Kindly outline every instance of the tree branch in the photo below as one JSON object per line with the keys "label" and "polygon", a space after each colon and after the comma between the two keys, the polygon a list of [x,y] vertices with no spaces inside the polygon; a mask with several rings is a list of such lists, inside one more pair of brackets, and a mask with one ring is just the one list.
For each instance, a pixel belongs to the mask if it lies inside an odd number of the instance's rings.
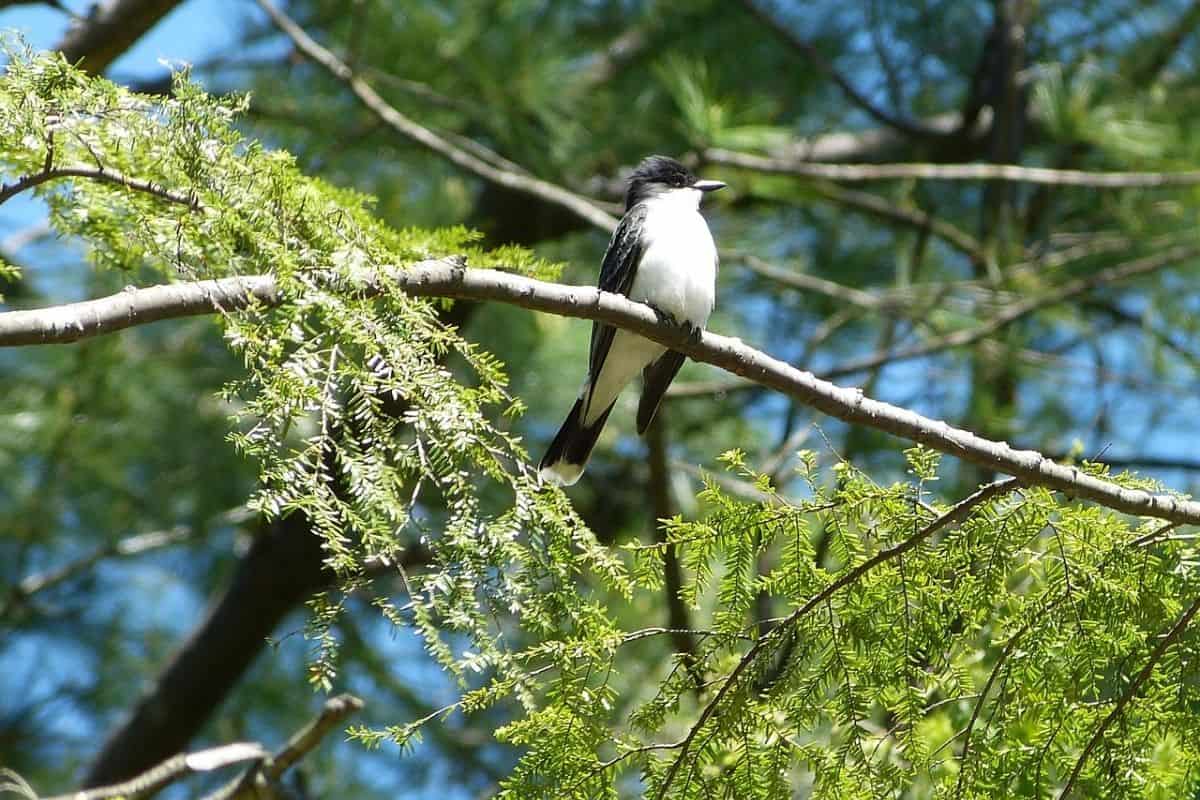
{"label": "tree branch", "polygon": [[[466,269],[459,260],[433,260],[362,277],[358,289],[367,296],[395,289],[411,295],[500,302],[568,317],[583,318],[615,325],[790,397],[847,423],[867,426],[1021,479],[1023,483],[1048,487],[1126,513],[1200,525],[1200,503],[1123,487],[1049,460],[1036,451],[1016,449],[898,407],[865,397],[861,390],[836,386],[730,338],[709,332],[698,335],[663,319],[650,307],[592,288],[555,284],[492,270]],[[46,309],[0,313],[0,345],[70,341],[159,319],[241,309],[256,303],[271,305],[281,302],[272,277],[265,274],[130,290],[110,297]],[[1122,270],[1127,278],[1136,264],[1143,273],[1165,258],[1165,254],[1104,271]],[[1081,281],[1094,284],[1104,272]]]}
{"label": "tree branch", "polygon": [[425,147],[483,179],[515,191],[522,192],[567,209],[592,225],[606,231],[613,231],[618,221],[610,211],[619,210],[614,206],[607,206],[544,180],[497,166],[495,158],[489,162],[453,143],[446,138],[412,120],[388,103],[344,62],[310,37],[298,24],[267,0],[258,0],[259,4],[283,33],[288,36],[299,51],[348,86],[364,105],[396,133]]}
{"label": "tree branch", "polygon": [[887,301],[877,293],[859,289],[796,270],[782,268],[752,254],[746,253],[724,252],[722,260],[738,260],[754,273],[760,276],[797,290],[821,294],[839,302],[849,304],[860,308],[873,310],[885,305]]}
{"label": "tree branch", "polygon": [[[857,131],[837,131],[796,139],[770,150],[778,159],[787,163],[813,161],[822,162],[879,161],[904,151],[910,140],[889,126]],[[924,118],[920,124],[936,135],[948,138],[963,131],[968,121],[958,112],[951,111]],[[989,109],[984,107],[974,123],[966,129],[967,143],[981,142],[989,131],[993,120]],[[939,157],[960,159],[973,157],[973,150],[960,148],[961,152],[938,150]]]}
{"label": "tree branch", "polygon": [[1092,171],[1031,167],[999,163],[945,164],[927,163],[851,164],[815,163],[797,158],[774,158],[716,148],[704,150],[703,159],[710,163],[770,173],[841,182],[861,182],[906,179],[961,181],[994,180],[1060,186],[1072,186],[1096,188],[1152,188],[1200,184],[1200,170],[1173,172],[1144,172]]}
{"label": "tree branch", "polygon": [[0,346],[60,343],[67,343],[155,321],[244,309],[256,302],[271,306],[280,303],[274,278],[268,275],[261,275],[155,286],[141,289],[130,287],[120,293],[101,299],[35,310],[12,311],[0,314]]}
{"label": "tree branch", "polygon": [[696,721],[679,744],[679,752],[668,769],[658,794],[659,800],[665,797],[672,780],[682,764],[694,739],[707,721],[717,710],[720,704],[736,685],[739,678],[767,646],[780,637],[802,618],[826,601],[839,590],[855,582],[864,574],[880,564],[901,556],[919,545],[941,529],[964,520],[980,505],[1013,490],[1018,484],[1017,479],[1006,479],[986,485],[958,503],[908,539],[878,553],[845,573],[786,617],[767,635],[759,639],[742,657],[709,702],[703,708]]}
{"label": "tree branch", "polygon": [[70,28],[56,48],[63,53],[68,62],[75,63],[90,74],[100,74],[135,42],[182,0],[109,0],[108,2],[95,4],[87,17],[79,20]]}
{"label": "tree branch", "polygon": [[[47,571],[27,576],[12,587],[7,598],[0,602],[0,618],[6,616],[13,608],[25,603],[34,595],[61,583],[89,569],[101,560],[110,557],[128,557],[171,546],[191,538],[195,532],[193,527],[181,525],[173,528],[134,535],[106,544],[79,558]],[[238,524],[248,519],[250,512],[242,507],[218,515],[214,521],[224,524]]]}
{"label": "tree branch", "polygon": [[970,328],[959,330],[935,340],[895,353],[884,353],[842,365],[830,373],[830,377],[838,377],[872,369],[879,366],[922,357],[946,350],[973,344],[1042,308],[1057,304],[1102,286],[1127,280],[1145,275],[1200,255],[1200,247],[1179,245],[1158,253],[1101,270],[1095,274],[1070,281],[1043,295],[1012,304],[991,319]]}
{"label": "tree branch", "polygon": [[155,678],[150,681],[126,718],[109,734],[88,769],[82,785],[89,786],[108,784],[138,773],[186,747],[196,730],[217,708],[260,651],[282,617],[310,595],[333,581],[333,574],[324,568],[321,541],[302,514],[291,514],[266,525],[254,538],[250,550],[241,558],[228,586],[213,600],[203,620],[180,646]]}
{"label": "tree branch", "polygon": [[260,793],[261,789],[278,780],[283,773],[319,745],[326,735],[350,715],[362,709],[364,701],[349,694],[342,694],[326,700],[320,713],[304,727],[298,731],[277,751],[258,765],[250,768],[239,778],[205,797],[204,800],[244,800],[273,795]]}
{"label": "tree branch", "polygon": [[888,221],[933,234],[966,255],[974,265],[983,265],[987,259],[978,240],[954,225],[918,209],[900,207],[891,201],[872,193],[848,189],[829,183],[815,183],[808,186],[809,190],[828,200]]}
{"label": "tree branch", "polygon": [[[134,799],[153,795],[167,786],[191,774],[214,771],[229,766],[249,761],[259,762],[240,777],[208,796],[205,800],[230,800],[238,798],[274,797],[274,793],[260,793],[319,744],[327,734],[347,717],[363,708],[363,701],[347,693],[326,700],[320,714],[296,733],[275,754],[270,754],[258,744],[250,742],[235,743],[188,754],[181,753],[167,758],[133,778],[118,784],[97,787],[45,799],[50,800],[107,800],[111,798]],[[29,785],[14,775],[9,784],[0,784],[0,792],[10,788],[28,791],[31,798],[38,800]]]}
{"label": "tree branch", "polygon": [[792,31],[761,8],[755,0],[742,0],[743,7],[788,44],[802,52],[817,68],[831,79],[852,102],[876,120],[910,137],[921,138],[944,136],[940,131],[928,129],[919,123],[903,119],[878,107],[854,87],[812,43],[799,37]]}
{"label": "tree branch", "polygon": [[183,205],[197,211],[201,209],[198,199],[193,195],[179,193],[149,181],[129,177],[115,171],[100,167],[70,166],[72,167],[49,167],[38,172],[23,176],[11,184],[0,185],[0,205],[16,195],[46,182],[69,177],[78,177],[116,185],[130,190],[149,194],[174,203]]}
{"label": "tree branch", "polygon": [[174,782],[191,774],[211,771],[235,764],[260,759],[268,755],[258,743],[236,743],[189,754],[178,754],[167,759],[130,780],[114,785],[98,787],[49,798],[44,800],[105,800],[109,798],[122,798],[126,800],[150,796]]}
{"label": "tree branch", "polygon": [[1096,729],[1081,753],[1059,797],[1060,800],[1065,800],[1070,794],[1088,758],[1109,726],[1121,715],[1125,708],[1151,676],[1155,667],[1169,647],[1184,633],[1192,619],[1200,609],[1200,596],[1190,606],[1163,637],[1153,651],[1144,667],[1126,689],[1110,712]]}

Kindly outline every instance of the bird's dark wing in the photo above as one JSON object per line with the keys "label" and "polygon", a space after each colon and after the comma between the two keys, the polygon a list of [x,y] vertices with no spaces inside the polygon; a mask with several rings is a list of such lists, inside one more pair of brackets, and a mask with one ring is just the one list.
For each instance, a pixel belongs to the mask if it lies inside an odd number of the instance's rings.
{"label": "bird's dark wing", "polygon": [[[647,213],[646,205],[637,205],[625,214],[612,236],[602,264],[598,285],[599,290],[627,296],[643,254],[642,232]],[[594,379],[608,354],[616,329],[606,324],[597,323],[593,325],[589,364],[589,379]]]}
{"label": "bird's dark wing", "polygon": [[668,351],[645,368],[643,374],[643,390],[637,413],[637,430],[639,435],[643,434],[653,419],[667,389],[684,362],[686,357],[682,354],[672,350]]}

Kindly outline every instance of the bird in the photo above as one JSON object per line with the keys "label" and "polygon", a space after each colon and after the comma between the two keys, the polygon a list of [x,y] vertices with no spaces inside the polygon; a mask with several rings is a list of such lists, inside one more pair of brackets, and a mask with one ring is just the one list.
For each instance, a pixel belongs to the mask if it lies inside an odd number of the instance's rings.
{"label": "bird", "polygon": [[[643,159],[629,176],[624,213],[613,233],[602,262],[597,288],[652,306],[658,313],[698,332],[704,328],[714,306],[718,255],[711,232],[699,209],[702,196],[727,186],[722,181],[697,179],[682,163],[668,156],[652,155]],[[587,376],[578,397],[538,466],[541,480],[566,487],[578,481],[621,390],[641,371],[644,385],[637,413],[637,432],[642,435],[652,421],[666,391],[686,356],[635,334],[597,321],[592,330]]]}

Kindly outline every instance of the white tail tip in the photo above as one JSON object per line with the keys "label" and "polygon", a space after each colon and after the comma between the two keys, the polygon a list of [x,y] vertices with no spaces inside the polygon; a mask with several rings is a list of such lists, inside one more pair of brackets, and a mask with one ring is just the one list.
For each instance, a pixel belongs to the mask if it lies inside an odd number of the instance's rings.
{"label": "white tail tip", "polygon": [[559,461],[539,469],[539,476],[545,482],[560,486],[569,486],[575,484],[583,473],[583,465],[570,464],[564,461]]}

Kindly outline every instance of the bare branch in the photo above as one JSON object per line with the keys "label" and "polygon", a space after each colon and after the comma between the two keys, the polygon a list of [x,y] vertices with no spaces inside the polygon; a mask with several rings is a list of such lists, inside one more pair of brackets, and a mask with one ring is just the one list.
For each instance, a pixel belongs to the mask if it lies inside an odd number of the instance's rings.
{"label": "bare branch", "polygon": [[695,397],[705,397],[713,395],[721,395],[731,392],[738,392],[756,387],[756,383],[740,378],[735,377],[731,378],[722,378],[705,381],[693,381],[674,383],[669,387],[666,397],[670,399],[685,399]]}
{"label": "bare branch", "polygon": [[212,771],[231,765],[260,759],[268,755],[257,743],[235,743],[188,754],[177,754],[128,781],[113,785],[93,788],[44,799],[49,800],[105,800],[109,798],[125,798],[129,800],[152,795],[172,783],[194,773]]}
{"label": "bare branch", "polygon": [[283,33],[288,36],[299,51],[348,86],[361,102],[395,132],[437,153],[453,163],[490,182],[537,197],[542,200],[565,208],[596,227],[610,232],[616,227],[617,219],[610,212],[618,210],[615,206],[600,203],[541,179],[497,166],[498,154],[491,160],[482,159],[406,116],[385,100],[344,62],[309,36],[298,24],[267,0],[257,1]]}
{"label": "bare branch", "polygon": [[350,715],[362,709],[364,701],[349,694],[342,694],[326,700],[320,713],[303,728],[294,734],[286,744],[259,765],[252,767],[239,778],[207,796],[204,800],[235,800],[241,798],[251,800],[265,795],[260,792],[260,788],[278,780],[284,772],[318,746],[328,733],[338,726]]}
{"label": "bare branch", "polygon": [[[594,288],[555,284],[492,270],[466,269],[460,260],[434,260],[363,277],[359,288],[366,296],[396,289],[411,295],[501,302],[547,313],[608,323],[635,333],[785,395],[847,423],[867,426],[1021,479],[1023,483],[1048,487],[1122,512],[1200,525],[1200,503],[1126,488],[1054,462],[1033,450],[1019,450],[901,408],[865,397],[860,389],[839,387],[756,350],[735,339],[708,332],[697,334],[660,318],[652,308]],[[0,314],[0,346],[34,342],[70,341],[154,320],[221,310],[233,311],[258,302],[268,305],[281,303],[272,276],[260,275],[129,290],[107,298],[34,311],[17,311]],[[1144,272],[1156,263],[1145,259],[1120,267],[1128,275],[1135,264]],[[1093,284],[1101,274],[1082,280]]]}
{"label": "bare branch", "polygon": [[12,311],[0,314],[0,346],[59,343],[66,343],[163,319],[170,319],[247,308],[253,301],[276,306],[279,302],[274,277],[262,275],[163,285],[139,289],[128,287],[124,292],[101,299],[36,310]]}
{"label": "bare branch", "polygon": [[[795,161],[843,162],[848,161],[877,161],[902,152],[910,142],[904,135],[889,127],[884,127],[857,131],[837,131],[797,139],[770,150],[775,157],[789,163]],[[962,130],[966,121],[960,112],[947,112],[923,119],[920,124],[932,133],[947,137]],[[982,140],[990,128],[993,116],[988,108],[984,108],[968,132],[969,140]],[[971,154],[965,153],[960,158]]]}
{"label": "bare branch", "polygon": [[886,304],[885,300],[876,293],[858,289],[796,270],[785,269],[770,263],[754,255],[746,253],[723,253],[723,260],[734,259],[739,260],[754,273],[788,287],[804,291],[819,293],[838,301],[866,309],[876,309]]}
{"label": "bare branch", "polygon": [[48,220],[41,220],[0,239],[0,254],[7,254],[14,253],[26,247],[36,244],[52,235],[54,229]]}
{"label": "bare branch", "polygon": [[711,163],[769,173],[840,182],[862,182],[905,179],[964,181],[994,180],[1060,186],[1072,186],[1096,188],[1147,188],[1196,185],[1200,182],[1200,170],[1173,172],[1119,172],[1040,168],[998,163],[943,164],[931,163],[851,164],[820,163],[794,158],[774,158],[714,148],[704,151],[703,158]]}
{"label": "bare branch", "polygon": [[[48,571],[27,576],[14,586],[8,597],[0,605],[0,618],[4,617],[13,607],[23,603],[35,594],[47,590],[84,572],[103,559],[110,557],[130,557],[175,545],[188,539],[194,535],[194,527],[180,525],[173,528],[134,535],[104,545],[83,556]],[[251,514],[246,508],[238,508],[217,516],[216,521],[227,524],[236,524],[246,521]]]}
{"label": "bare branch", "polygon": [[887,199],[871,193],[848,189],[829,183],[813,183],[808,187],[810,191],[824,198],[849,208],[863,212],[887,221],[910,227],[922,232],[932,233],[966,255],[972,263],[982,265],[986,260],[983,249],[975,238],[950,223],[918,209],[900,207]]}
{"label": "bare branch", "polygon": [[[44,800],[106,800],[110,798],[125,798],[129,800],[151,796],[167,786],[191,774],[213,771],[248,761],[259,762],[239,778],[208,796],[207,800],[224,800],[261,797],[260,789],[279,779],[283,773],[315,748],[329,732],[340,724],[345,718],[363,707],[362,700],[346,693],[327,700],[318,716],[289,739],[287,743],[272,755],[256,743],[234,743],[189,754],[181,753],[166,759],[131,779],[117,784],[91,788]],[[8,783],[0,784],[0,791],[10,788],[29,791],[29,796],[36,798],[30,786],[13,773]],[[9,777],[0,772],[0,778]]]}
{"label": "bare branch", "polygon": [[1151,676],[1155,667],[1167,650],[1186,630],[1193,617],[1200,609],[1200,597],[1198,597],[1162,638],[1152,652],[1149,659],[1143,668],[1122,694],[1113,708],[1096,729],[1081,753],[1059,797],[1063,800],[1069,796],[1087,760],[1107,729],[1123,712],[1125,708]]}

